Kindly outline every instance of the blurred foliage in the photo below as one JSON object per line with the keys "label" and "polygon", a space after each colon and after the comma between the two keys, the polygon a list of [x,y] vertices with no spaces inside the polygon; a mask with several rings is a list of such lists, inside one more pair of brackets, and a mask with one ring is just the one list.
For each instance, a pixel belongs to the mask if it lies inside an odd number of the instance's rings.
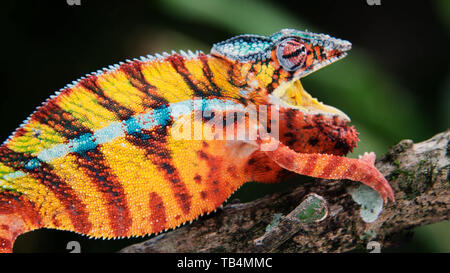
{"label": "blurred foliage", "polygon": [[450,1],[446,0],[440,0],[436,1],[436,9],[438,16],[442,17],[441,18],[441,21],[447,25],[447,29],[450,29]]}
{"label": "blurred foliage", "polygon": [[[21,102],[20,107],[10,104],[17,99],[13,94],[19,91],[16,86],[3,90],[13,90],[6,93],[2,105],[3,116],[24,114],[49,95],[45,88],[57,88],[75,78],[109,64],[137,56],[179,49],[200,49],[208,52],[211,44],[238,34],[249,33],[269,35],[283,28],[293,28],[327,33],[353,42],[353,48],[348,57],[305,78],[302,84],[310,93],[325,103],[336,107],[347,113],[360,134],[359,146],[351,156],[355,157],[365,151],[374,151],[379,155],[402,139],[424,140],[450,126],[450,87],[449,54],[433,47],[448,47],[448,30],[450,26],[450,0],[406,2],[397,5],[401,11],[392,10],[388,1],[383,1],[380,7],[369,7],[365,0],[351,1],[298,1],[294,4],[284,1],[240,0],[147,0],[139,4],[119,5],[117,1],[97,6],[91,2],[83,1],[80,7],[60,7],[55,11],[46,11],[54,7],[36,1],[32,8],[39,11],[22,12],[9,1],[4,7],[5,16],[0,19],[17,22],[4,29],[5,37],[11,36],[12,43],[6,43],[11,52],[28,52],[27,56],[20,58],[20,64],[14,59],[2,56],[11,67],[24,70],[24,74],[31,78],[32,84],[11,73],[10,78],[22,88],[27,90],[36,87],[36,91],[28,93],[28,99]],[[95,241],[67,232],[54,232],[52,243],[42,241],[49,236],[49,231],[39,231],[24,235],[18,240],[17,248],[26,251],[40,249],[39,245],[49,244],[48,249],[64,251],[67,240],[79,240],[83,247],[83,251],[103,251],[116,250],[133,242],[141,241],[149,238],[113,241]],[[450,252],[450,221],[416,229],[416,234],[413,241],[391,251],[417,251]],[[311,178],[296,176],[283,183],[269,185],[252,183],[245,185],[232,197],[247,201],[278,190],[286,190]],[[404,26],[415,19],[406,8],[418,10],[422,20],[426,17],[428,27],[414,31]],[[1,121],[8,134],[17,123],[13,118]],[[392,16],[371,21],[364,16],[377,16],[383,9]],[[43,72],[37,70],[33,62],[48,60],[42,68]],[[45,71],[51,71],[53,77],[46,77]],[[423,15],[421,8],[413,5],[425,5]],[[15,15],[9,15],[7,11],[16,11]],[[64,67],[59,71],[54,71],[57,66]],[[420,28],[421,21],[413,26]],[[65,56],[62,62],[58,56]],[[5,20],[1,25],[9,25]]]}

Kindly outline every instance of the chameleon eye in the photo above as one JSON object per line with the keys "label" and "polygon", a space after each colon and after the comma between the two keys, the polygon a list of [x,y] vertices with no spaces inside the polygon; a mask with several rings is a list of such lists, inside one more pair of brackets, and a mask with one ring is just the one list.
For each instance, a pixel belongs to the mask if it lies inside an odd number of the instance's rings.
{"label": "chameleon eye", "polygon": [[277,50],[277,57],[278,61],[285,70],[290,71],[294,71],[301,67],[305,62],[307,54],[306,48],[303,42],[293,39],[286,39],[278,45]]}

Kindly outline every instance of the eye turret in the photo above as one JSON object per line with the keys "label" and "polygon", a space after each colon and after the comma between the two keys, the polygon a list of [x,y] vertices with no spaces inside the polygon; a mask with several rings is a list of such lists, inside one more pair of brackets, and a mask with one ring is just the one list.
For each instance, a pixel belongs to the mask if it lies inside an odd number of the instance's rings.
{"label": "eye turret", "polygon": [[278,61],[283,68],[288,71],[294,71],[302,67],[306,60],[307,55],[307,51],[306,47],[304,43],[298,40],[291,38],[282,41],[277,47],[276,52]]}

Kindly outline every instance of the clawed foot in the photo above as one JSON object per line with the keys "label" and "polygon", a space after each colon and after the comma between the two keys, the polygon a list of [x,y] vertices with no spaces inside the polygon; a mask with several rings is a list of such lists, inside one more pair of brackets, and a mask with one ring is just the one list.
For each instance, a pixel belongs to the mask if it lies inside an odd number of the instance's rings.
{"label": "clawed foot", "polygon": [[390,198],[393,202],[395,199],[393,191],[387,180],[385,178],[378,170],[375,166],[375,162],[376,156],[374,152],[369,153],[365,152],[362,156],[360,154],[358,161],[369,166],[367,166],[368,173],[365,178],[366,181],[360,181],[365,184],[375,189],[380,195],[383,199],[386,204]]}
{"label": "clawed foot", "polygon": [[376,154],[373,152],[367,153],[369,152],[365,152],[362,156],[360,155],[358,156],[360,161],[366,162],[367,163],[373,165],[375,164]]}

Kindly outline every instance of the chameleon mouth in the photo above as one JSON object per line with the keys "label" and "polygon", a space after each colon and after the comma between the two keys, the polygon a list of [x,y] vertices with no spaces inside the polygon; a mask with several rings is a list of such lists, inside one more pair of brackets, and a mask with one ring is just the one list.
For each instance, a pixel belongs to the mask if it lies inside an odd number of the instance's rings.
{"label": "chameleon mouth", "polygon": [[299,79],[291,81],[282,84],[272,92],[271,97],[272,103],[282,106],[290,108],[297,109],[302,112],[306,115],[315,115],[320,114],[328,116],[337,116],[345,121],[350,122],[350,118],[346,114],[340,110],[334,107],[324,104],[313,97],[304,89]]}

